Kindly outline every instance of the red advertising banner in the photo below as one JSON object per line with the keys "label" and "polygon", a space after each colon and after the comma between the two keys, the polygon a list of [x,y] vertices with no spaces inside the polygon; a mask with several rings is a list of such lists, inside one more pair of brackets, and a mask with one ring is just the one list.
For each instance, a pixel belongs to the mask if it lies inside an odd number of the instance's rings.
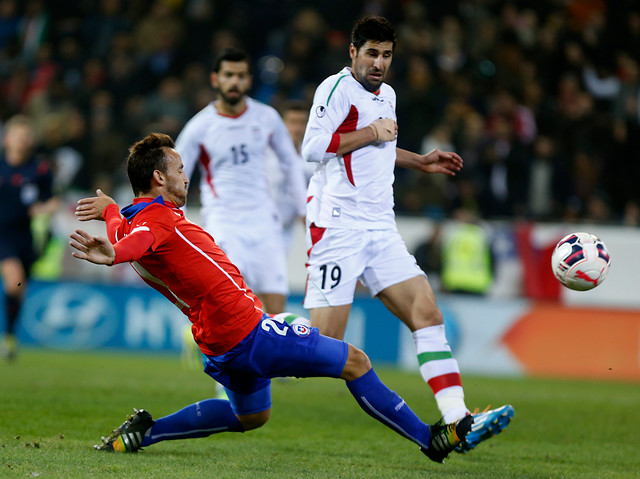
{"label": "red advertising banner", "polygon": [[571,308],[556,304],[539,303],[533,305],[529,312],[517,320],[503,337],[503,341],[513,355],[521,364],[527,374],[536,375],[607,379],[640,379],[640,311],[588,308]]}

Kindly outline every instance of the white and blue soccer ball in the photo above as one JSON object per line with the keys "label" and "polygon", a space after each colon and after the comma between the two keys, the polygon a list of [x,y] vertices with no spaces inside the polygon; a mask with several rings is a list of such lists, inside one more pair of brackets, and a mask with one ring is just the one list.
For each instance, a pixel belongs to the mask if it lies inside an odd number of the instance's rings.
{"label": "white and blue soccer ball", "polygon": [[604,281],[607,276],[610,265],[610,255],[603,241],[593,234],[582,232],[574,232],[561,239],[556,246],[551,259],[553,273],[560,283],[572,290],[583,291],[593,289]]}

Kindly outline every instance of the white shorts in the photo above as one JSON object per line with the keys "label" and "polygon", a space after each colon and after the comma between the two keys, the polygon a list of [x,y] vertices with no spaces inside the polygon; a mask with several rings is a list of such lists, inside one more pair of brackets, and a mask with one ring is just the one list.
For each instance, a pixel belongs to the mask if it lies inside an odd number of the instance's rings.
{"label": "white shorts", "polygon": [[304,308],[313,308],[351,304],[353,300],[356,284],[359,279],[369,290],[372,297],[390,286],[420,275],[426,276],[417,264],[415,259],[408,251],[399,233],[394,230],[351,230],[328,228],[321,232],[321,228],[313,227],[307,233],[307,245],[310,251],[307,269],[308,274]]}
{"label": "white shorts", "polygon": [[205,230],[211,234],[216,242],[238,268],[244,278],[247,285],[257,294],[279,294],[288,295],[289,289],[287,273],[287,261],[281,226],[279,220],[265,221],[249,225],[245,224],[241,225],[219,221],[212,222],[205,219]]}

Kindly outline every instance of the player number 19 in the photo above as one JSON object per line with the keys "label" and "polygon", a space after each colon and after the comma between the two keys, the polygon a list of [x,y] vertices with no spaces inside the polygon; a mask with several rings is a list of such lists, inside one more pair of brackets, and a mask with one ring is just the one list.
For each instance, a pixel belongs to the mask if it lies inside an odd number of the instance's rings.
{"label": "player number 19", "polygon": [[[329,278],[332,283],[329,288],[332,289],[338,285],[340,281],[341,277],[341,271],[340,266],[336,265],[331,268],[329,274]],[[327,281],[327,275],[328,265],[323,265],[319,268],[322,273],[322,278],[321,289],[325,289]]]}

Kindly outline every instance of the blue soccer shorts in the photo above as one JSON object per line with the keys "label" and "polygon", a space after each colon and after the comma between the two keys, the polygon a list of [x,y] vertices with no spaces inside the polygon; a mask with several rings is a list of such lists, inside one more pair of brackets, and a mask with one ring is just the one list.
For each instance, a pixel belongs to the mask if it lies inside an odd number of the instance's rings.
{"label": "blue soccer shorts", "polygon": [[349,344],[320,334],[318,328],[311,328],[300,324],[290,325],[283,320],[284,315],[272,317],[265,314],[256,327],[237,345],[225,354],[214,356],[206,356],[205,372],[225,387],[234,413],[240,415],[251,414],[267,410],[271,407],[270,380],[274,377],[340,377],[346,363]]}

